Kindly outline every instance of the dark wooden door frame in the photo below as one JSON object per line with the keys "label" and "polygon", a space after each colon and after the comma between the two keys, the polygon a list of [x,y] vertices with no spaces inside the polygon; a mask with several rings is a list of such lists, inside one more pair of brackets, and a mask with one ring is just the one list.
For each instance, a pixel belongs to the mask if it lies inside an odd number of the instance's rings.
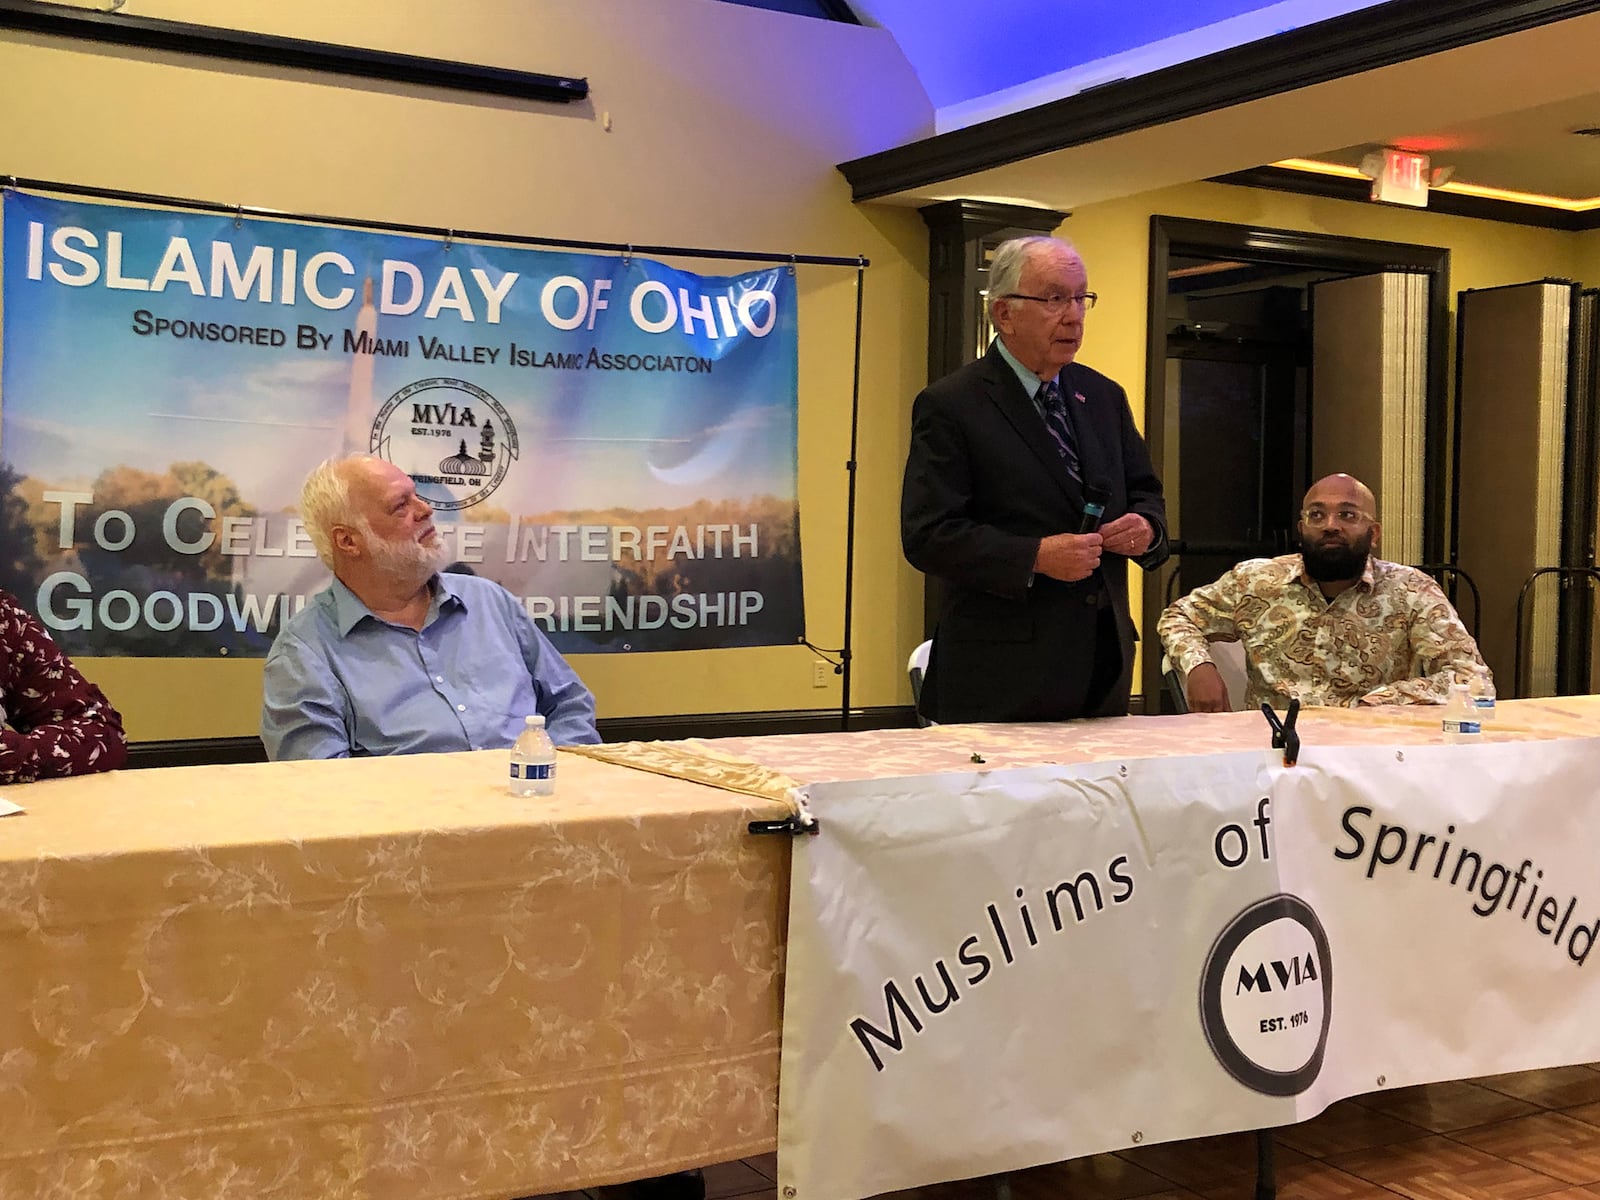
{"label": "dark wooden door frame", "polygon": [[[1423,541],[1428,562],[1444,562],[1447,517],[1450,511],[1450,427],[1447,387],[1450,251],[1446,248],[1216,222],[1154,214],[1150,224],[1145,436],[1158,475],[1164,475],[1169,265],[1173,256],[1211,258],[1290,265],[1355,275],[1390,270],[1416,271],[1429,275],[1429,337],[1425,426]],[[1160,642],[1154,636],[1155,622],[1165,604],[1163,571],[1145,573],[1141,627],[1144,646],[1141,688],[1149,712],[1162,687]]]}

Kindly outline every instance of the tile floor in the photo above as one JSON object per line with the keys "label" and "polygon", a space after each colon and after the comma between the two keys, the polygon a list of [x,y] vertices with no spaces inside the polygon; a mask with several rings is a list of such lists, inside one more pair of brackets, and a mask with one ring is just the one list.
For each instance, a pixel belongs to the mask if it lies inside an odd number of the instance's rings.
{"label": "tile floor", "polygon": [[[1342,1101],[1312,1120],[1275,1132],[1278,1200],[1569,1200],[1600,1199],[1600,1064],[1558,1068],[1384,1092]],[[1140,1148],[1016,1172],[1011,1177],[1012,1200],[1253,1200],[1254,1144],[1250,1134],[1238,1134]],[[707,1200],[776,1200],[776,1157],[771,1154],[707,1168]],[[993,1200],[993,1180],[969,1180],[895,1193],[881,1200]],[[592,1193],[568,1193],[559,1200],[593,1200]]]}

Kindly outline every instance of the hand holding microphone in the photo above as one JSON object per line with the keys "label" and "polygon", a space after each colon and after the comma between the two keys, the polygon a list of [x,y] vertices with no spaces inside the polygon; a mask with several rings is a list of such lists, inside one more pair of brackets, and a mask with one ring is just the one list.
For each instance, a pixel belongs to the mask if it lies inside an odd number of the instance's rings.
{"label": "hand holding microphone", "polygon": [[1034,572],[1067,582],[1074,582],[1088,577],[1099,566],[1102,552],[1107,551],[1134,558],[1146,552],[1154,540],[1154,528],[1147,519],[1137,513],[1127,513],[1102,526],[1101,521],[1111,497],[1110,491],[1099,482],[1086,481],[1084,488],[1084,506],[1076,534],[1056,534],[1042,539],[1034,566]]}
{"label": "hand holding microphone", "polygon": [[1136,513],[1126,513],[1101,527],[1101,523],[1107,503],[1111,500],[1111,492],[1098,481],[1085,481],[1084,490],[1085,501],[1078,532],[1084,534],[1099,530],[1103,550],[1129,557],[1138,557],[1148,550],[1154,539],[1154,529],[1147,519]]}
{"label": "hand holding microphone", "polygon": [[1041,539],[1033,568],[1035,573],[1065,582],[1074,582],[1087,578],[1100,565],[1102,545],[1100,534],[1091,532],[1086,534],[1065,533],[1048,536]]}
{"label": "hand holding microphone", "polygon": [[1103,536],[1097,530],[1110,496],[1109,490],[1094,482],[1086,482],[1084,488],[1085,502],[1077,532],[1052,535],[1041,539],[1034,566],[1034,572],[1065,582],[1075,582],[1086,578],[1099,567],[1103,545]]}

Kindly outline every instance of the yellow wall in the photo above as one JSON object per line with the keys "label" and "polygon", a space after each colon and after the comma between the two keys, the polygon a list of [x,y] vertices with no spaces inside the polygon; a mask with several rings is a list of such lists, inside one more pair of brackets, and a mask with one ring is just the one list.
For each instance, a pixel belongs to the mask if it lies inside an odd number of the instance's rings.
{"label": "yellow wall", "polygon": [[1576,235],[1577,247],[1574,258],[1574,268],[1572,277],[1590,286],[1600,286],[1600,228]]}
{"label": "yellow wall", "polygon": [[[1090,285],[1099,295],[1081,359],[1124,384],[1140,427],[1144,427],[1150,217],[1157,215],[1442,247],[1451,250],[1447,359],[1452,369],[1455,292],[1513,283],[1547,277],[1600,279],[1600,231],[1580,234],[1444,215],[1438,213],[1200,182],[1075,209],[1059,231],[1078,246],[1089,269]],[[1135,585],[1131,597],[1135,622],[1141,620],[1142,591]]]}
{"label": "yellow wall", "polygon": [[[340,0],[140,0],[139,16],[229,24],[234,28],[589,79],[590,101],[570,106],[517,102],[11,34],[0,41],[0,174],[322,214],[559,238],[868,257],[862,374],[853,704],[908,704],[904,659],[921,635],[921,581],[899,556],[896,516],[910,400],[925,377],[927,231],[912,209],[856,208],[834,164],[931,131],[932,108],[888,33],[708,0]],[[800,498],[809,640],[828,648],[841,645],[855,275],[842,268],[800,267]],[[602,717],[837,706],[839,683],[813,688],[810,651],[800,647],[573,658],[574,665],[596,693]],[[260,662],[102,659],[82,663],[123,711],[134,740],[242,735],[258,726]],[[685,261],[685,267],[721,273],[738,265]]]}

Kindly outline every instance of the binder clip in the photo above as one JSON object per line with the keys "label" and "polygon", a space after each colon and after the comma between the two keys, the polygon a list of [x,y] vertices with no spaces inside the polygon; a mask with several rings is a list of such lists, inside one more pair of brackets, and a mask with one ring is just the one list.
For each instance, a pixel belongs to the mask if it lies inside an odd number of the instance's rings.
{"label": "binder clip", "polygon": [[820,824],[807,807],[804,796],[791,791],[791,795],[796,805],[796,811],[787,817],[776,820],[752,821],[748,823],[747,830],[750,835],[788,834],[792,836],[815,835],[819,833]]}

